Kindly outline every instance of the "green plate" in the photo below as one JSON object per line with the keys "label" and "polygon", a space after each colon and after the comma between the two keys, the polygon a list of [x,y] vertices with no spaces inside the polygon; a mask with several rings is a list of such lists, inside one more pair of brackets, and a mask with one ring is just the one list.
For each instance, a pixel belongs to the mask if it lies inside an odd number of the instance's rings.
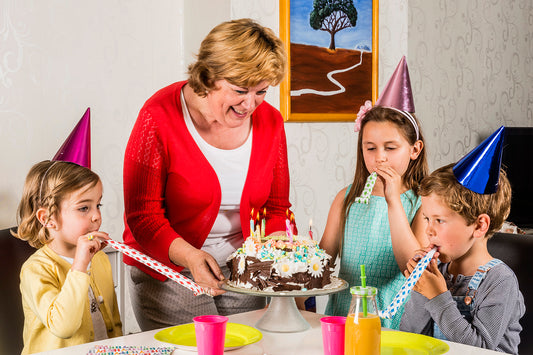
{"label": "green plate", "polygon": [[[183,350],[193,351],[197,351],[196,342],[194,323],[189,323],[164,329],[156,333],[153,337],[157,340],[177,345],[177,347]],[[235,323],[227,323],[225,339],[225,351],[237,349],[246,345],[252,344],[262,339],[262,333],[256,329],[246,325]]]}
{"label": "green plate", "polygon": [[449,348],[448,344],[438,339],[423,335],[412,333],[397,331],[382,331],[381,336],[381,355],[435,355],[447,353]]}

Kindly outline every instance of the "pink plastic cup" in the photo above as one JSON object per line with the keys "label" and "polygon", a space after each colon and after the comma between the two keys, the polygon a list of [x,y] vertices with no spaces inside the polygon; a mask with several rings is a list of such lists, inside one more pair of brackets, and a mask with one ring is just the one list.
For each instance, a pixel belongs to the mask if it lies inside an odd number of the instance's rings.
{"label": "pink plastic cup", "polygon": [[328,316],[320,319],[321,323],[324,353],[326,355],[343,355],[344,353],[345,327],[346,317],[338,316]]}
{"label": "pink plastic cup", "polygon": [[224,347],[226,327],[228,321],[228,317],[216,315],[195,316],[193,319],[195,326],[195,330],[198,353],[200,355],[222,355],[224,351]]}

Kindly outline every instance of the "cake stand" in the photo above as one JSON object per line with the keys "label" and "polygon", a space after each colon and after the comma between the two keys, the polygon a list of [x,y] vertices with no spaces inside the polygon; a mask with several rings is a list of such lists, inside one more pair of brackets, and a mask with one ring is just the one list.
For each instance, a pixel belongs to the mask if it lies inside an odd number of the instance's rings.
{"label": "cake stand", "polygon": [[264,315],[258,321],[255,325],[259,329],[271,332],[287,333],[304,331],[310,328],[309,323],[304,319],[296,305],[294,297],[306,297],[327,295],[339,292],[348,288],[348,282],[336,277],[331,277],[332,283],[321,289],[315,289],[304,291],[261,291],[235,287],[225,283],[221,286],[222,290],[256,296],[271,297],[271,301]]}

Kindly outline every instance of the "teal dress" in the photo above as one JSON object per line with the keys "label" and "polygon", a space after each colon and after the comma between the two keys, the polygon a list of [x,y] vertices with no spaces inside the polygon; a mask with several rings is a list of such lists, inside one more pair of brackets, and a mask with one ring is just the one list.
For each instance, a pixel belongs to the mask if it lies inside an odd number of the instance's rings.
{"label": "teal dress", "polygon": [[[366,285],[378,288],[378,293],[376,298],[378,310],[384,310],[390,303],[405,281],[404,277],[399,268],[393,253],[388,216],[388,208],[385,198],[372,195],[368,205],[357,203],[352,204],[346,222],[340,265],[339,277],[347,281],[350,287],[360,284],[360,265],[365,263],[366,273]],[[348,289],[329,296],[325,314],[347,316],[351,300],[351,295]],[[401,201],[410,224],[421,204],[421,198],[415,194],[411,189],[401,195]],[[400,321],[404,309],[403,305],[392,319],[382,319],[382,326],[393,329],[399,329]]]}

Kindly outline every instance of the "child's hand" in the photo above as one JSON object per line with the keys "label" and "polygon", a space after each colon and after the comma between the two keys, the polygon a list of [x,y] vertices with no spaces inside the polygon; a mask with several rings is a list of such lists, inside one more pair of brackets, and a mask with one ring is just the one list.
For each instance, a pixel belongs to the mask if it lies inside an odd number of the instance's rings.
{"label": "child's hand", "polygon": [[[416,250],[415,253],[415,254],[412,259],[417,263],[419,261],[430,251],[437,246],[433,244],[430,244],[430,245],[424,248]],[[437,260],[440,254],[438,250],[438,248],[431,259]]]}
{"label": "child's hand", "polygon": [[[420,278],[412,289],[420,293],[430,300],[435,297],[447,291],[446,281],[441,273],[438,268],[437,260],[433,257],[426,270],[422,274]],[[407,269],[404,273],[407,278],[410,275],[416,266],[416,265],[421,258],[412,258],[407,264]]]}
{"label": "child's hand", "polygon": [[108,234],[104,232],[96,231],[79,237],[77,241],[76,251],[73,262],[72,266],[72,270],[78,270],[76,271],[86,272],[90,261],[92,260],[92,258],[96,253],[104,248],[106,244],[105,240],[109,238]]}
{"label": "child's hand", "polygon": [[381,179],[383,183],[384,189],[384,195],[387,202],[388,203],[392,202],[392,198],[399,198],[402,192],[402,185],[403,187],[402,177],[395,169],[390,166],[386,165],[379,165],[375,170]]}

